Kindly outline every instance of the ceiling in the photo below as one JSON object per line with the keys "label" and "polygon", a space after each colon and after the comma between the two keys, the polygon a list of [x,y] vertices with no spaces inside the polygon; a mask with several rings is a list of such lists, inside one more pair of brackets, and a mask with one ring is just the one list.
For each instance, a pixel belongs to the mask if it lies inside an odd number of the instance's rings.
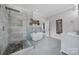
{"label": "ceiling", "polygon": [[41,14],[46,16],[47,17],[53,15],[54,15],[61,12],[69,9],[75,6],[73,5],[75,4],[15,4],[11,6],[16,6],[21,8],[29,10],[34,12],[35,11],[41,13]]}

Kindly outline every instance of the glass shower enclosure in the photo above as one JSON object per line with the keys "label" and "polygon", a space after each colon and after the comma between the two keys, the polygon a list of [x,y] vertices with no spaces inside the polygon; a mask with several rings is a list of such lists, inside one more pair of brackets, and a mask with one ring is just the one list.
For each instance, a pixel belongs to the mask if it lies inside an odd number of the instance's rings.
{"label": "glass shower enclosure", "polygon": [[30,21],[31,16],[32,18],[32,12],[21,12],[17,10],[7,7],[6,8],[6,9],[8,13],[8,43],[7,47],[4,52],[3,54],[7,54],[5,55],[9,54],[19,51],[23,49],[28,48],[33,46],[32,41],[31,32],[32,34],[32,28],[29,23]]}

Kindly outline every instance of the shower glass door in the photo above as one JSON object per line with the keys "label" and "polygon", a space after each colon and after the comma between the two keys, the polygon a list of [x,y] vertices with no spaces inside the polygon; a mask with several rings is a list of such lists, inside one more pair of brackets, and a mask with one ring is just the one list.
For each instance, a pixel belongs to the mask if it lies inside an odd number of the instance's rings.
{"label": "shower glass door", "polygon": [[26,48],[32,47],[32,37],[31,39],[32,28],[29,24],[29,22],[30,16],[28,14],[20,13],[22,12],[17,12],[9,10],[8,13],[9,11],[8,15],[9,19],[8,20],[8,32],[9,38],[8,36],[9,41],[8,39],[9,43],[8,46],[4,54],[10,54],[23,49]]}

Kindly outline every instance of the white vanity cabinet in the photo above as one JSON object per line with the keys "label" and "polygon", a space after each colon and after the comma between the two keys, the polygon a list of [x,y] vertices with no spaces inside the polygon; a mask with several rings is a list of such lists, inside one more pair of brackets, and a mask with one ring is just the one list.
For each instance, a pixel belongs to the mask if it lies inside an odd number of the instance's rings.
{"label": "white vanity cabinet", "polygon": [[62,39],[61,42],[61,52],[63,52],[69,55],[79,55],[79,35],[77,35],[72,33],[70,34],[64,34]]}

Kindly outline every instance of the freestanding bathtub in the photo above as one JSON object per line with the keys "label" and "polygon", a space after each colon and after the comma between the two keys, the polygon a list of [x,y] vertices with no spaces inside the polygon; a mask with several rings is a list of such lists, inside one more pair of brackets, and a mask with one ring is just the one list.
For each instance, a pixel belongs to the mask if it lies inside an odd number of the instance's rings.
{"label": "freestanding bathtub", "polygon": [[43,33],[41,32],[36,32],[38,33],[33,33],[31,34],[32,38],[33,41],[37,41],[42,39],[43,37]]}

